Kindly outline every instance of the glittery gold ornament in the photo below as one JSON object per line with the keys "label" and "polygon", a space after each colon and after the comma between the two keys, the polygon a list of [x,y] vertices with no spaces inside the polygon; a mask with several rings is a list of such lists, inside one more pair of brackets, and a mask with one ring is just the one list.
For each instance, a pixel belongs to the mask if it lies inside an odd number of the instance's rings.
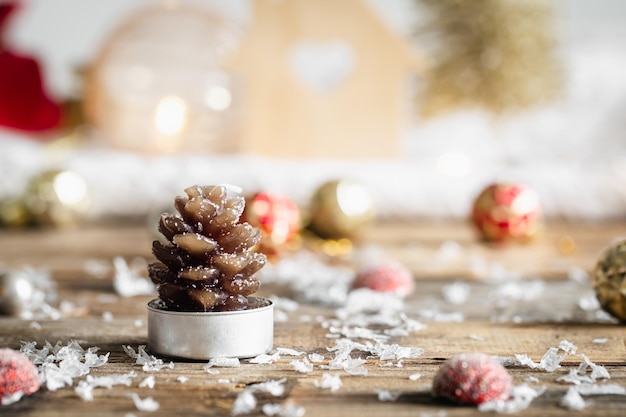
{"label": "glittery gold ornament", "polygon": [[25,206],[35,223],[39,225],[66,226],[78,223],[85,213],[88,205],[88,192],[87,185],[83,178],[74,172],[65,170],[49,170],[36,175],[28,184],[23,198]]}
{"label": "glittery gold ornament", "polygon": [[246,205],[241,220],[247,222],[251,225],[260,229],[262,234],[262,238],[259,245],[259,251],[269,256],[277,256],[285,250],[299,232],[301,224],[301,220],[299,207],[287,197],[267,192],[260,192],[246,197]]}
{"label": "glittery gold ornament", "polygon": [[600,257],[596,265],[593,276],[593,283],[597,298],[603,309],[621,321],[626,322],[626,239],[611,246],[604,251]]}
{"label": "glittery gold ornament", "polygon": [[31,218],[23,200],[18,198],[4,200],[0,202],[0,226],[12,228],[16,228],[25,226],[30,222]]}
{"label": "glittery gold ornament", "polygon": [[489,186],[482,191],[474,201],[471,218],[478,231],[485,240],[498,242],[510,240],[525,242],[535,237],[541,228],[540,204],[538,195],[528,186],[520,184],[497,183]]}
{"label": "glittery gold ornament", "polygon": [[309,215],[310,216],[308,228],[321,237],[338,239],[355,237],[364,228],[371,224],[375,217],[373,200],[368,190],[360,183],[349,180],[332,180],[323,184],[317,189],[312,198]]}

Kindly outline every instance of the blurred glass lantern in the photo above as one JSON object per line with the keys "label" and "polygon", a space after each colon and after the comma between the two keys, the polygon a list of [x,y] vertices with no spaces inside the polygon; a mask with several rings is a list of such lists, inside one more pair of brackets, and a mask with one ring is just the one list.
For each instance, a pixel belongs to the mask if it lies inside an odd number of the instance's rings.
{"label": "blurred glass lantern", "polygon": [[166,2],[142,10],[116,29],[100,51],[88,73],[85,88],[85,108],[88,120],[96,127],[102,140],[114,147],[152,153],[159,152],[194,151],[225,152],[237,148],[237,121],[239,117],[239,95],[236,78],[226,69],[225,60],[238,44],[241,32],[232,22],[206,9],[177,2]]}

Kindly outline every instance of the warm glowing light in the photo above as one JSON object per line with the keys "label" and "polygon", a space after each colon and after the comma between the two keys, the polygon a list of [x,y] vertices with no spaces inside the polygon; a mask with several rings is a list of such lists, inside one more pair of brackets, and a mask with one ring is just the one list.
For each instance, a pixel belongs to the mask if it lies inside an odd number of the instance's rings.
{"label": "warm glowing light", "polygon": [[175,135],[181,132],[184,127],[187,113],[187,106],[183,100],[174,96],[170,96],[162,99],[157,106],[155,114],[155,124],[158,131],[165,135]]}
{"label": "warm glowing light", "polygon": [[349,216],[356,216],[364,214],[368,212],[372,204],[371,198],[366,189],[359,185],[341,182],[338,186],[337,191],[337,202],[343,213]]}
{"label": "warm glowing light", "polygon": [[232,96],[229,90],[222,86],[210,86],[206,92],[205,101],[209,108],[215,111],[222,111],[227,109],[231,104],[232,100]]}
{"label": "warm glowing light", "polygon": [[465,154],[461,152],[448,152],[441,154],[437,160],[437,168],[440,173],[452,177],[464,177],[471,171],[472,165],[470,158]]}
{"label": "warm glowing light", "polygon": [[58,198],[61,203],[70,204],[77,204],[84,200],[87,194],[87,184],[80,176],[72,172],[67,171],[61,173],[55,177],[53,185],[55,191]]}

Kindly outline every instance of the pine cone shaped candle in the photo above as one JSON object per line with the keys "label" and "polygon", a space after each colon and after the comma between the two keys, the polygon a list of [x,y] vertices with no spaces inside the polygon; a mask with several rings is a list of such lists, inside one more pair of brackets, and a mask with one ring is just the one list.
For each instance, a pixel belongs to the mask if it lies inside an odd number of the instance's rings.
{"label": "pine cone shaped candle", "polygon": [[169,241],[164,244],[157,240],[153,242],[153,254],[159,261],[149,265],[148,270],[151,280],[156,286],[161,300],[169,310],[202,312],[244,310],[249,308],[248,296],[257,291],[260,285],[254,274],[266,264],[266,256],[253,251],[261,238],[260,230],[240,221],[245,205],[244,196],[232,194],[226,186],[195,186],[185,189],[186,197],[176,197],[174,206],[180,215],[166,213],[161,216],[159,223],[159,232]]}

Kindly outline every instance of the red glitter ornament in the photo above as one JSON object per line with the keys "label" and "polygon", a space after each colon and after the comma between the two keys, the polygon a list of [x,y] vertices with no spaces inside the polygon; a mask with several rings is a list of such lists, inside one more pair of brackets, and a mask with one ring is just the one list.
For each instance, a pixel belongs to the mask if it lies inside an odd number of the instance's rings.
{"label": "red glitter ornament", "polygon": [[25,356],[19,352],[8,348],[0,349],[0,397],[2,405],[7,405],[17,401],[24,395],[29,395],[37,391],[40,386],[40,380],[36,366]]}
{"label": "red glitter ornament", "polygon": [[259,228],[262,233],[262,237],[259,247],[259,251],[269,256],[280,254],[300,231],[301,222],[300,215],[300,210],[296,204],[286,197],[267,192],[259,192],[246,198],[246,204],[244,212],[241,218],[241,222],[247,222],[254,227]]}
{"label": "red glitter ornament", "polygon": [[471,217],[472,221],[481,235],[486,240],[499,242],[508,240],[527,241],[534,237],[540,229],[541,225],[540,214],[541,214],[539,198],[535,191],[523,184],[496,183],[489,186],[480,193],[474,202]]}
{"label": "red glitter ornament", "polygon": [[410,270],[401,264],[392,262],[386,262],[365,267],[358,272],[352,284],[352,288],[368,288],[374,291],[381,292],[388,292],[403,296],[410,294],[414,288],[414,283],[413,276]]}
{"label": "red glitter ornament", "polygon": [[433,382],[432,393],[435,397],[443,397],[462,404],[476,405],[486,402],[506,400],[510,397],[512,389],[512,378],[504,366],[491,356],[483,353],[471,352],[457,355],[445,361],[436,374]]}

